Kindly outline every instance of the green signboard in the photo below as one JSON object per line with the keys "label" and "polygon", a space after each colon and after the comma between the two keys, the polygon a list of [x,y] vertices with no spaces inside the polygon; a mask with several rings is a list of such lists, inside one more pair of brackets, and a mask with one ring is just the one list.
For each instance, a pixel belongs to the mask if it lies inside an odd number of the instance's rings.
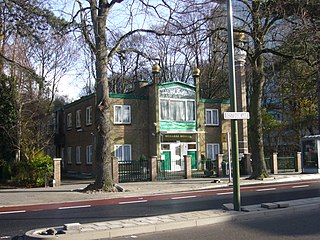
{"label": "green signboard", "polygon": [[196,122],[182,122],[164,121],[160,121],[160,131],[196,131]]}

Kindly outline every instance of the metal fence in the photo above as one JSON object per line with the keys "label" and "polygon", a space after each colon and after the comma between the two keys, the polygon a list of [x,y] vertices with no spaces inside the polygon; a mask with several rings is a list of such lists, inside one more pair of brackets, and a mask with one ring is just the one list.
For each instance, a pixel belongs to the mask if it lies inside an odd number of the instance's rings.
{"label": "metal fence", "polygon": [[149,181],[151,177],[150,176],[150,165],[148,160],[134,160],[130,161],[120,161],[118,162],[118,166],[119,182],[130,182],[145,181]]}
{"label": "metal fence", "polygon": [[184,161],[179,160],[173,161],[157,160],[157,179],[160,180],[182,179],[184,178],[184,173],[185,175],[184,168]]}
{"label": "metal fence", "polygon": [[[295,172],[296,166],[296,158],[294,157],[279,157],[278,155],[277,160],[277,168],[279,173],[290,172]],[[266,166],[269,173],[271,173],[272,165],[272,158],[269,157],[265,157]]]}
{"label": "metal fence", "polygon": [[216,161],[217,160],[206,159],[208,160],[201,160],[198,165],[198,169],[192,169],[192,178],[203,178],[208,177],[217,176]]}
{"label": "metal fence", "polygon": [[278,172],[295,172],[296,167],[295,164],[296,164],[295,157],[277,157],[278,167]]}

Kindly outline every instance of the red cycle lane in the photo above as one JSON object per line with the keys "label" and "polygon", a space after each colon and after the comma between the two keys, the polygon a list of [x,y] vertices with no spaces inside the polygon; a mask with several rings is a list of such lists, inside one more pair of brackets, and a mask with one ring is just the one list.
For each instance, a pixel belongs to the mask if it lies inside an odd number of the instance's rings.
{"label": "red cycle lane", "polygon": [[[38,204],[19,206],[0,207],[0,214],[18,213],[21,212],[38,211],[55,209],[84,208],[94,206],[109,205],[131,203],[140,203],[150,201],[185,198],[198,197],[211,195],[215,195],[232,194],[233,189],[231,185],[231,187],[227,187],[216,189],[194,190],[175,193],[168,193],[149,195],[143,196],[125,197],[106,199],[92,200],[65,202],[45,204]],[[265,190],[267,189],[292,188],[306,187],[311,186],[320,185],[320,182],[314,181],[309,181],[307,182],[292,183],[274,184],[268,184],[249,186],[241,186],[241,192]]]}

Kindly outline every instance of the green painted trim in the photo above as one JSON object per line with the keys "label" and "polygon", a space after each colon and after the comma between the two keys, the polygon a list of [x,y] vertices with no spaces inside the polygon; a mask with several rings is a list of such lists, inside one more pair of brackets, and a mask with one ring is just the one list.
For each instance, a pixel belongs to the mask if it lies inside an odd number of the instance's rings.
{"label": "green painted trim", "polygon": [[129,99],[134,99],[147,100],[148,98],[147,96],[141,95],[125,94],[109,94],[110,98],[114,98]]}
{"label": "green painted trim", "polygon": [[200,99],[200,102],[205,103],[217,103],[230,104],[230,100],[220,99]]}
{"label": "green painted trim", "polygon": [[191,89],[191,90],[195,90],[196,87],[182,82],[166,82],[161,84],[160,83],[159,88],[172,87],[176,86],[180,86]]}

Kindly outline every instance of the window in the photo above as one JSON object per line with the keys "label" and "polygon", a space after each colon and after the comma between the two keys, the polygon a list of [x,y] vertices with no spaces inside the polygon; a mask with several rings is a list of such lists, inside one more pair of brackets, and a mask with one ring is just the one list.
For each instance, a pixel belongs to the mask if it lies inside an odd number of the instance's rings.
{"label": "window", "polygon": [[123,145],[115,145],[115,157],[119,158],[118,159],[118,161],[131,161],[131,145],[129,144],[125,144]]}
{"label": "window", "polygon": [[130,105],[115,105],[114,108],[114,123],[117,124],[130,124],[131,122],[131,109]]}
{"label": "window", "polygon": [[81,110],[77,110],[76,113],[76,128],[81,128]]}
{"label": "window", "polygon": [[86,148],[86,163],[88,164],[92,164],[92,145],[87,145]]}
{"label": "window", "polygon": [[68,113],[67,116],[67,129],[71,129],[72,127],[72,113]]}
{"label": "window", "polygon": [[72,147],[68,147],[67,150],[67,162],[68,164],[72,164]]}
{"label": "window", "polygon": [[216,155],[220,153],[220,149],[219,144],[207,144],[207,158],[212,160],[216,160]]}
{"label": "window", "polygon": [[187,121],[195,121],[195,101],[191,100],[175,100],[161,99],[160,102],[160,119],[163,120],[180,121],[178,122]]}
{"label": "window", "polygon": [[81,164],[81,146],[76,146],[76,164]]}
{"label": "window", "polygon": [[216,109],[206,109],[206,125],[218,126],[219,124],[218,110]]}
{"label": "window", "polygon": [[187,119],[185,120],[190,121],[195,121],[195,101],[187,101]]}
{"label": "window", "polygon": [[86,125],[92,125],[92,106],[90,106],[86,108]]}

